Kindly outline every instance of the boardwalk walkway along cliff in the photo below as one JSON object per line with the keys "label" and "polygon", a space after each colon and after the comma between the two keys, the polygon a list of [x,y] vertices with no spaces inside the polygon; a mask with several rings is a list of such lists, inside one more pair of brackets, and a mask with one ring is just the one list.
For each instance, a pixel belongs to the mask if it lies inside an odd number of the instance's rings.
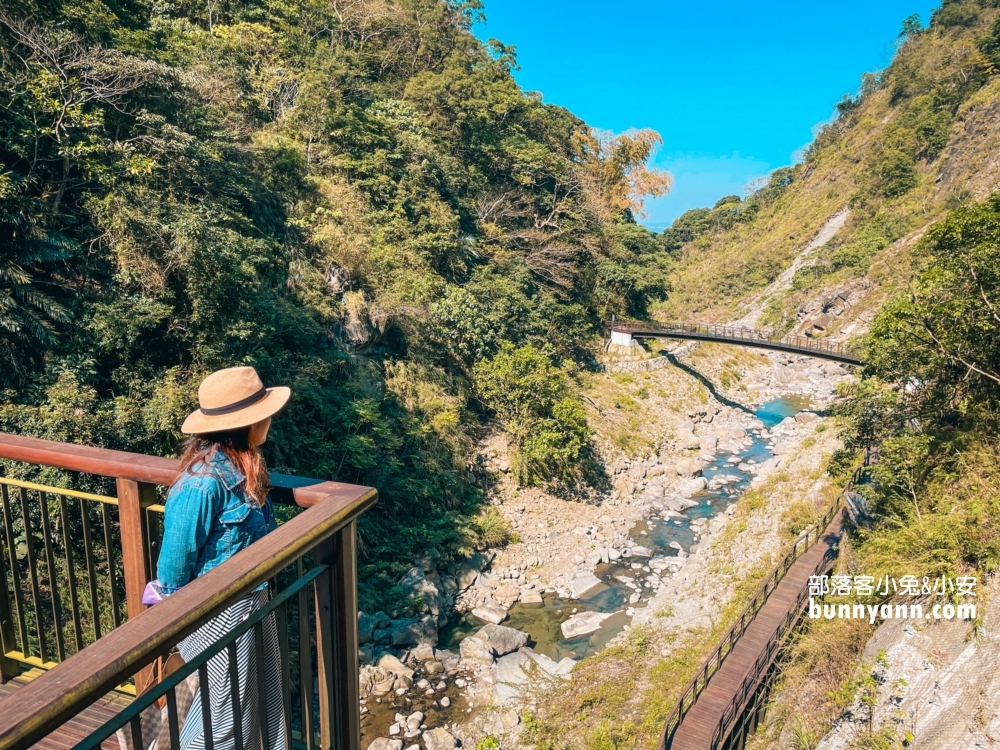
{"label": "boardwalk walkway along cliff", "polygon": [[772,667],[787,634],[798,620],[807,602],[809,577],[828,571],[836,556],[836,548],[843,530],[842,519],[845,493],[853,487],[864,470],[864,465],[855,471],[836,500],[817,523],[798,538],[790,551],[762,585],[743,612],[682,693],[662,732],[659,750],[695,750],[742,749],[748,736],[754,731],[773,671]]}
{"label": "boardwalk walkway along cliff", "polygon": [[716,342],[795,353],[855,365],[861,365],[861,359],[847,344],[804,336],[780,335],[768,331],[743,327],[650,321],[614,321],[606,325],[610,330],[612,343],[629,346],[634,338],[672,338]]}
{"label": "boardwalk walkway along cliff", "polygon": [[[272,474],[274,500],[303,509],[277,529],[146,612],[140,596],[154,569],[161,522],[158,486],[170,485],[180,468],[176,460],[0,434],[0,459],[63,470],[68,483],[104,481],[117,489],[113,497],[0,476],[0,647],[0,749],[149,747],[151,727],[156,727],[159,749],[177,747],[184,703],[178,696],[194,682],[206,684],[208,659],[222,652],[235,659],[235,639],[248,632],[261,645],[263,617],[273,613],[278,620],[287,745],[356,750],[360,745],[358,677],[356,553],[356,519],[378,499],[372,488]],[[267,581],[274,594],[268,605],[193,661],[157,683],[153,665],[187,635]],[[240,715],[239,700],[259,700],[261,685],[247,695],[234,697],[234,713]],[[261,737],[267,737],[266,711],[259,711]],[[237,731],[237,750],[244,742]]]}

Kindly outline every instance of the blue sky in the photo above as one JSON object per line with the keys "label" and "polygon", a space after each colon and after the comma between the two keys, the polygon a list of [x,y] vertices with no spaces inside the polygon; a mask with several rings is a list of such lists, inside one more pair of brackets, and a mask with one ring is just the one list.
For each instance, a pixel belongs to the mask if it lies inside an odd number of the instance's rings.
{"label": "blue sky", "polygon": [[888,65],[904,18],[918,12],[926,25],[933,3],[926,0],[840,0],[836,2],[742,2],[719,0],[714,2],[573,0],[485,0],[487,23],[475,28],[482,40],[493,37],[516,47],[520,70],[514,74],[524,89],[542,92],[545,101],[567,107],[592,126],[617,132],[633,127],[654,127],[665,141],[654,162],[676,178],[670,195],[649,203],[646,225],[661,230],[687,209],[708,205],[727,194],[742,194],[747,181],[794,162],[799,151],[811,141],[815,128],[830,118],[841,95],[856,92],[861,74]]}

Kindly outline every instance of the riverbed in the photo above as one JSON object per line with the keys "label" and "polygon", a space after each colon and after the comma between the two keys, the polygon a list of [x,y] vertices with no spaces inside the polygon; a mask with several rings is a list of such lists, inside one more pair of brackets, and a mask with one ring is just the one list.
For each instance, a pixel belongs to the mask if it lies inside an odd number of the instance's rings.
{"label": "riverbed", "polygon": [[[739,498],[753,479],[755,469],[773,456],[767,438],[763,433],[787,418],[810,408],[809,399],[799,396],[788,396],[762,404],[755,411],[756,427],[748,432],[749,445],[736,453],[720,451],[702,473],[710,485],[690,498],[697,504],[678,512],[665,512],[639,522],[630,531],[630,538],[651,552],[650,556],[624,556],[617,561],[598,564],[594,573],[603,582],[580,599],[564,599],[554,594],[545,594],[541,604],[514,603],[503,624],[530,634],[529,645],[537,652],[558,660],[568,656],[577,659],[596,653],[630,624],[634,609],[642,606],[656,593],[659,583],[649,564],[659,558],[688,555],[699,539],[697,528],[699,519],[711,520],[723,512]],[[596,632],[574,639],[564,639],[561,624],[574,615],[585,611],[594,611],[611,615]],[[461,640],[480,629],[483,623],[467,612],[441,632],[440,647],[456,651]],[[727,482],[719,486],[719,477]]]}

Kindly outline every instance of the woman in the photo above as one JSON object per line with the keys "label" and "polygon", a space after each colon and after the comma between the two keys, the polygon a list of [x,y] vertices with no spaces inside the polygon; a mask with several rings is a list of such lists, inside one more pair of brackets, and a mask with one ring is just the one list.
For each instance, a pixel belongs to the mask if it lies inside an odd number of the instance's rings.
{"label": "woman", "polygon": [[[249,546],[276,526],[268,494],[269,480],[259,448],[266,439],[272,416],[283,408],[291,394],[287,387],[266,389],[252,366],[220,370],[206,377],[199,389],[200,408],[187,417],[181,431],[194,436],[184,445],[181,473],[172,486],[165,505],[163,541],[157,567],[159,583],[165,594],[172,593]],[[264,675],[258,684],[252,630],[237,640],[237,666],[243,747],[249,750],[285,749],[285,722],[280,681],[281,667],[274,615],[264,619]],[[215,750],[229,750],[235,747],[232,687],[226,650],[208,661],[208,696],[212,720],[212,739]],[[188,662],[232,631],[269,600],[267,583],[232,605],[178,644],[181,657]],[[201,685],[181,732],[181,748],[196,750],[205,747],[201,705],[206,687]],[[258,710],[266,710],[267,737],[262,748]],[[256,686],[264,684],[263,696]]]}

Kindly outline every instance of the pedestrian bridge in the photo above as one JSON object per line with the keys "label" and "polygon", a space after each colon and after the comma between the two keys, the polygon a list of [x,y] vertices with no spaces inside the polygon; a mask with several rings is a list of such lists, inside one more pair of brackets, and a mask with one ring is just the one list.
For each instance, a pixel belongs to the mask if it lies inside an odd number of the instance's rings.
{"label": "pedestrian bridge", "polygon": [[628,346],[637,338],[682,339],[715,342],[794,353],[854,365],[861,365],[861,358],[853,348],[843,343],[826,341],[805,336],[779,335],[769,331],[745,327],[650,321],[615,321],[610,324],[611,343]]}

